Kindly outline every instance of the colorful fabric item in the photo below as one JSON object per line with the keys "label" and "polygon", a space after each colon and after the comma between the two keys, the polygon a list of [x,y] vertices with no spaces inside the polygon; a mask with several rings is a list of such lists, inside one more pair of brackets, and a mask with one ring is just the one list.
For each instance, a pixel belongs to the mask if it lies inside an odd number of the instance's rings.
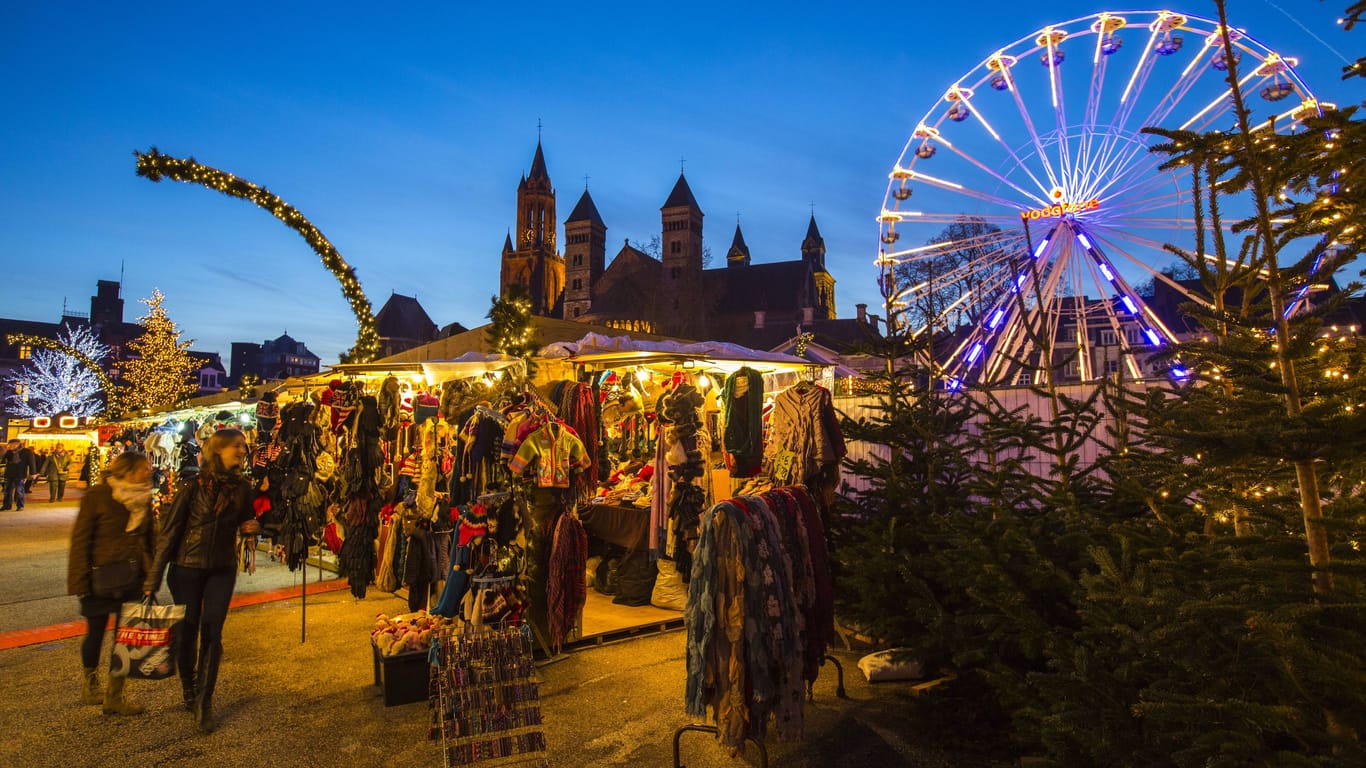
{"label": "colorful fabric item", "polygon": [[519,477],[530,468],[533,473],[536,486],[543,488],[569,488],[571,484],[571,472],[585,470],[592,465],[592,459],[587,452],[582,441],[564,425],[550,422],[528,436],[509,463],[509,467],[514,476]]}
{"label": "colorful fabric item", "polygon": [[552,653],[559,653],[566,638],[578,625],[581,612],[586,602],[586,589],[587,533],[575,514],[564,512],[557,520],[553,537],[547,577],[547,601],[548,623]]}

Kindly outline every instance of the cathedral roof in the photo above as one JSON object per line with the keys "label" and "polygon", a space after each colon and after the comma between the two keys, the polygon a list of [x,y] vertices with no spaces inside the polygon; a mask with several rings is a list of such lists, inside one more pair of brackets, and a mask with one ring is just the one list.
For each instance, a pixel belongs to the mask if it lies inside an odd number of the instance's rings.
{"label": "cathedral roof", "polygon": [[529,179],[541,179],[548,180],[548,174],[541,144],[539,138],[530,172],[528,176]]}
{"label": "cathedral roof", "polygon": [[393,293],[375,316],[376,331],[381,337],[388,338],[429,340],[435,337],[437,327],[416,298]]}
{"label": "cathedral roof", "polygon": [[738,221],[732,243],[727,254],[727,262],[743,262],[748,265],[750,256],[750,252],[744,238]]}
{"label": "cathedral roof", "polygon": [[661,208],[661,210],[673,208],[684,207],[701,210],[688,184],[684,175],[680,172],[680,176],[669,196]]}
{"label": "cathedral roof", "polygon": [[662,263],[627,242],[612,260],[597,282],[591,311],[594,315],[633,317],[640,316],[641,308],[649,305],[657,296],[662,273]]}
{"label": "cathedral roof", "polygon": [[605,228],[605,225],[587,189],[585,189],[578,202],[565,221],[566,224],[579,221],[587,221]]}
{"label": "cathedral roof", "polygon": [[824,247],[824,240],[820,233],[813,215],[812,213],[805,238],[802,244],[803,249],[815,246]]}
{"label": "cathedral roof", "polygon": [[803,306],[816,306],[810,267],[806,262],[799,260],[752,264],[743,269],[708,269],[703,273],[705,289],[718,301],[719,311],[726,312],[762,310],[773,312],[798,312]]}

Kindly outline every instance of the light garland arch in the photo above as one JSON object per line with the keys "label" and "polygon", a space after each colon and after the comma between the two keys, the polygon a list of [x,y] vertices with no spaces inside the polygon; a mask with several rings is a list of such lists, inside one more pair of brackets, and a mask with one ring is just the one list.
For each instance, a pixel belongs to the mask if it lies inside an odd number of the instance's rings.
{"label": "light garland arch", "polygon": [[192,158],[182,159],[163,154],[153,147],[147,153],[133,152],[137,158],[136,174],[157,183],[163,178],[201,185],[230,196],[249,201],[270,213],[303,237],[323,261],[324,266],[337,278],[357,320],[358,334],[355,345],[349,353],[343,356],[343,361],[356,363],[371,362],[379,356],[380,344],[371,305],[364,293],[354,270],[325,236],[295,208],[264,188],[220,170],[200,164]]}

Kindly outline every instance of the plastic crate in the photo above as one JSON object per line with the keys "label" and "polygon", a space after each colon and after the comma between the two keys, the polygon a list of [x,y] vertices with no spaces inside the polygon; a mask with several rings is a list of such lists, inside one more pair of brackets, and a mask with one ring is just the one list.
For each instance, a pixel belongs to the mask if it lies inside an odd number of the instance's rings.
{"label": "plastic crate", "polygon": [[427,651],[412,652],[390,656],[382,656],[372,644],[375,685],[382,689],[385,707],[404,705],[428,700],[430,669]]}

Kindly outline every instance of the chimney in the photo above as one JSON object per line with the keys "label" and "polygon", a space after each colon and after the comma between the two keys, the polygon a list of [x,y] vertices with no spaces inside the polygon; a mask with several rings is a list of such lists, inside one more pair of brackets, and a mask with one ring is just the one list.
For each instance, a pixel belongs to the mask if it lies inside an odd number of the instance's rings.
{"label": "chimney", "polygon": [[809,325],[813,323],[814,319],[814,308],[809,306],[802,308],[803,322],[804,324]]}
{"label": "chimney", "polygon": [[766,312],[763,310],[754,310],[754,329],[763,329],[765,326],[765,316]]}
{"label": "chimney", "polygon": [[867,303],[860,303],[855,305],[857,313],[857,320],[862,323],[867,323]]}

